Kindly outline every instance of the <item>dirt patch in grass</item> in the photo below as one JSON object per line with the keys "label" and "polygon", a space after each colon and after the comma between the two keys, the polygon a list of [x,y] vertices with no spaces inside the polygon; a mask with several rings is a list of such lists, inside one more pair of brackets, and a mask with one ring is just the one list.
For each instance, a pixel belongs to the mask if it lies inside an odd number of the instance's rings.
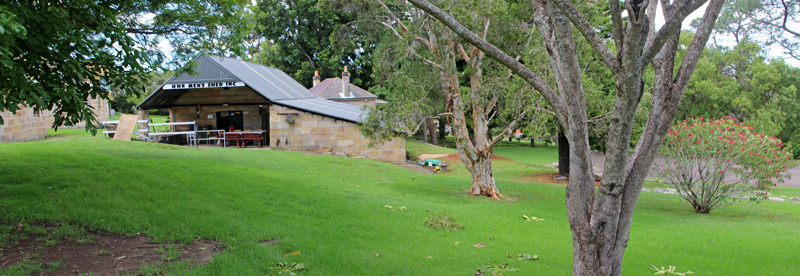
{"label": "dirt patch in grass", "polygon": [[210,262],[220,250],[218,242],[199,240],[184,245],[178,244],[161,244],[152,242],[151,238],[143,236],[129,236],[73,227],[80,230],[65,234],[61,227],[17,225],[17,228],[11,236],[5,239],[0,250],[0,272],[21,271],[29,272],[21,274],[52,275],[70,275],[83,274],[98,275],[137,274],[142,266],[148,265],[163,266],[176,262],[187,262],[194,267]]}
{"label": "dirt patch in grass", "polygon": [[[521,180],[525,182],[530,182],[547,184],[562,185],[566,185],[569,181],[555,181],[554,178],[559,174],[556,172],[535,172],[533,173],[524,173]],[[599,186],[600,182],[599,178],[595,178],[595,186]]]}

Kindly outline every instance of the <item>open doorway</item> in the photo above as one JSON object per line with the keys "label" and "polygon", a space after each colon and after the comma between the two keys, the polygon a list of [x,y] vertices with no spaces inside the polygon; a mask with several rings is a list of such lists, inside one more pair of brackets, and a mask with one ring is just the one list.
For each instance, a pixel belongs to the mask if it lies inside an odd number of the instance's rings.
{"label": "open doorway", "polygon": [[216,113],[217,117],[217,128],[222,130],[229,131],[232,126],[234,130],[240,131],[243,130],[244,126],[243,121],[243,111],[222,111]]}

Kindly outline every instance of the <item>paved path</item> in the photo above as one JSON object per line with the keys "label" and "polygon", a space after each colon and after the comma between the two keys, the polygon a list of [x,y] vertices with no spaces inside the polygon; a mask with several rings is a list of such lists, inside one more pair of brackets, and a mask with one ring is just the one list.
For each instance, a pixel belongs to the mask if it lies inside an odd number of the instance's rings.
{"label": "paved path", "polygon": [[[800,187],[800,166],[797,166],[788,170],[789,174],[791,175],[791,179],[786,179],[784,183],[778,183],[778,186],[791,187]],[[604,162],[604,155],[599,153],[592,153],[591,158],[595,173],[599,174],[603,174]],[[649,178],[656,178],[657,176],[654,172],[650,172],[648,175]]]}

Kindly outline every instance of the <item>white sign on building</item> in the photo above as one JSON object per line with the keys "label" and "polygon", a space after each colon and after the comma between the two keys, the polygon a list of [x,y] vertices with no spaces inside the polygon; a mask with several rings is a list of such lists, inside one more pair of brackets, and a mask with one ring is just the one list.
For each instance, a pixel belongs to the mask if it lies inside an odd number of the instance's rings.
{"label": "white sign on building", "polygon": [[240,81],[236,82],[209,82],[193,83],[171,84],[165,84],[163,88],[164,90],[181,89],[192,89],[213,88],[236,87],[242,87],[246,85],[243,82]]}

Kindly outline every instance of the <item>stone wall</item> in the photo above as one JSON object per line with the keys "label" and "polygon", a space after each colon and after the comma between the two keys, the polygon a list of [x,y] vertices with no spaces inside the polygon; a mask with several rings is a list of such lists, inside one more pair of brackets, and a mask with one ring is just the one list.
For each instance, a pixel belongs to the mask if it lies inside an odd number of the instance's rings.
{"label": "stone wall", "polygon": [[[215,106],[201,106],[199,118],[197,114],[198,107],[175,107],[171,109],[170,120],[173,122],[187,122],[196,121],[197,125],[211,125],[211,129],[219,129],[216,125],[217,122],[216,113],[222,111],[243,111],[244,130],[262,130],[262,117],[259,113],[259,105],[233,105],[225,106],[217,105]],[[268,105],[264,105],[263,112],[265,112]],[[209,120],[209,114],[211,117]]]}
{"label": "stone wall", "polygon": [[0,125],[0,142],[18,142],[34,140],[44,138],[47,134],[47,129],[52,126],[54,119],[52,112],[48,111],[35,112],[33,108],[20,106],[20,109],[13,113],[5,110],[0,113],[4,121],[4,125]]}
{"label": "stone wall", "polygon": [[[344,153],[351,157],[359,157],[368,159],[394,163],[405,162],[405,138],[397,137],[374,148],[368,147],[368,139],[359,132],[357,124],[324,116],[277,105],[270,105],[270,139],[269,144],[271,148],[305,151],[334,152]],[[294,123],[286,123],[287,113],[295,113],[299,115],[294,118]]]}
{"label": "stone wall", "polygon": [[[92,106],[95,116],[96,121],[99,122],[109,121],[110,106],[108,100],[97,98],[95,99],[91,99],[87,100],[87,103]],[[85,128],[85,121],[82,121],[72,126],[63,126],[66,128]]]}

